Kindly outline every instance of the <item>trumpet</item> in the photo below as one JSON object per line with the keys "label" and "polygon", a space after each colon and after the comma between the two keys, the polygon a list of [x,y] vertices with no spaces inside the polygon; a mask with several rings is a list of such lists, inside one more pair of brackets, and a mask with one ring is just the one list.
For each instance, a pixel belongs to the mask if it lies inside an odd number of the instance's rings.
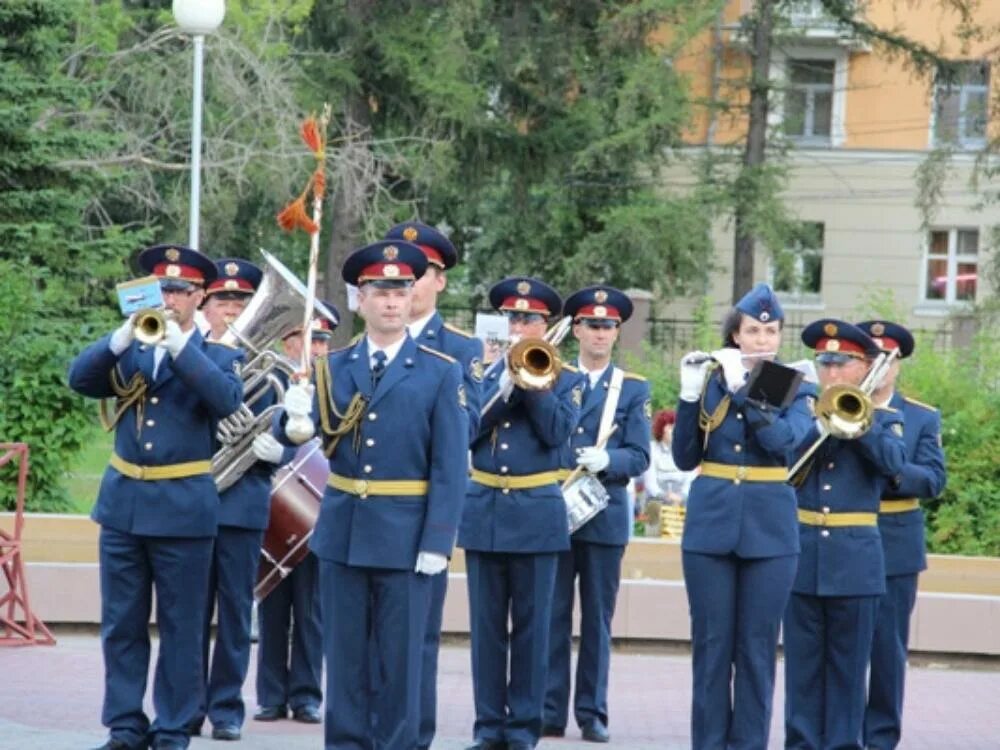
{"label": "trumpet", "polygon": [[146,308],[136,312],[133,323],[135,338],[142,343],[153,346],[164,338],[166,331],[166,324],[173,314],[171,310],[160,308]]}
{"label": "trumpet", "polygon": [[828,437],[850,440],[859,438],[870,430],[874,422],[874,408],[871,395],[881,382],[895,359],[899,354],[899,349],[880,353],[859,385],[837,384],[825,388],[816,403],[815,410],[817,419],[825,431],[788,471],[788,481],[794,484],[803,479],[806,471],[802,471]]}

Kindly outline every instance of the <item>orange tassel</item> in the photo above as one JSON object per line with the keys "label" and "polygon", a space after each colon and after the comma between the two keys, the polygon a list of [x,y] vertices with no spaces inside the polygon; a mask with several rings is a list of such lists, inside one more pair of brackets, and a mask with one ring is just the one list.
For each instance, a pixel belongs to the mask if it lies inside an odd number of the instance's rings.
{"label": "orange tassel", "polygon": [[309,148],[318,158],[322,158],[323,146],[323,137],[319,130],[318,122],[315,117],[311,115],[303,122],[300,132],[303,140]]}
{"label": "orange tassel", "polygon": [[305,195],[303,194],[284,208],[277,216],[277,220],[280,226],[286,231],[292,231],[296,228],[300,228],[310,234],[317,232],[319,227],[311,220],[306,211],[305,200]]}

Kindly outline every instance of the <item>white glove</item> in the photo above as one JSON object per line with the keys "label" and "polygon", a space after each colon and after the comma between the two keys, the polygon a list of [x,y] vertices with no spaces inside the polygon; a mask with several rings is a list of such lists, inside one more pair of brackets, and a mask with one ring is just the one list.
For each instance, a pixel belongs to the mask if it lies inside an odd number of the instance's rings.
{"label": "white glove", "polygon": [[315,428],[311,414],[312,410],[313,388],[312,384],[294,384],[289,387],[285,393],[283,405],[288,418],[285,427],[285,433],[292,442],[300,444],[311,438],[315,432]]}
{"label": "white glove", "polygon": [[721,365],[727,386],[731,392],[735,392],[745,384],[747,370],[743,363],[742,354],[738,348],[727,347],[712,352],[711,356]]}
{"label": "white glove", "polygon": [[178,323],[171,319],[167,319],[165,326],[165,331],[163,337],[155,344],[167,350],[173,358],[176,358],[186,343],[186,339],[183,334]]}
{"label": "white glove", "polygon": [[685,401],[694,402],[700,397],[704,383],[706,373],[711,364],[711,360],[708,354],[700,351],[695,351],[687,354],[682,358],[680,366],[680,398]]}
{"label": "white glove", "polygon": [[576,460],[577,465],[582,466],[590,472],[595,474],[604,470],[610,463],[610,457],[608,453],[605,449],[594,447],[587,447],[579,450]]}
{"label": "white glove", "polygon": [[427,575],[435,575],[440,573],[447,568],[448,561],[446,556],[438,553],[425,551],[420,551],[418,554],[415,567],[415,572]]}
{"label": "white glove", "polygon": [[109,347],[113,354],[120,356],[130,345],[134,339],[134,328],[135,314],[133,313],[124,322],[121,326],[112,333],[109,343]]}
{"label": "white glove", "polygon": [[254,440],[252,446],[253,453],[259,460],[274,464],[280,464],[284,452],[284,448],[272,434],[264,432],[257,436]]}

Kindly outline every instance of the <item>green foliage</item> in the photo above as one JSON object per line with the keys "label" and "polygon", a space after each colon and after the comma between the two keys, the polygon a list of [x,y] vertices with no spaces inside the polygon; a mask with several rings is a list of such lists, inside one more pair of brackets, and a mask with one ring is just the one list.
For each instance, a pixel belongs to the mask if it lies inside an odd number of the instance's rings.
{"label": "green foliage", "polygon": [[677,368],[666,367],[659,352],[655,351],[649,344],[644,343],[641,354],[637,356],[630,352],[624,353],[622,366],[626,369],[646,377],[650,384],[652,407],[654,413],[661,409],[670,409],[675,408],[677,402],[679,390],[679,376]]}

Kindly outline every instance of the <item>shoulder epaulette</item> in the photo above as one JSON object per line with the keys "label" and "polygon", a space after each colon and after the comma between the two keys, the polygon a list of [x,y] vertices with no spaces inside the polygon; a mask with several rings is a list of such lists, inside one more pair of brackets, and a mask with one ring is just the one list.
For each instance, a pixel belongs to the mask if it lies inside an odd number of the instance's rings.
{"label": "shoulder epaulette", "polygon": [[898,409],[885,405],[874,407],[879,411],[882,411],[888,413],[894,414],[899,413]]}
{"label": "shoulder epaulette", "polygon": [[647,382],[647,378],[637,373],[628,372],[626,371],[623,376],[625,380],[634,380],[642,382]]}
{"label": "shoulder epaulette", "polygon": [[474,335],[462,329],[452,325],[448,323],[444,323],[443,326],[446,329],[456,334],[469,339],[474,338]]}
{"label": "shoulder epaulette", "polygon": [[337,348],[328,350],[328,355],[340,353],[352,348],[353,348],[356,342],[352,341],[345,345],[341,346]]}
{"label": "shoulder epaulette", "polygon": [[457,363],[456,359],[444,353],[437,350],[421,344],[418,344],[418,349],[430,354],[434,355],[448,362]]}
{"label": "shoulder epaulette", "polygon": [[364,337],[365,333],[362,332],[355,335],[349,342],[348,346],[351,346],[357,343]]}
{"label": "shoulder epaulette", "polygon": [[578,368],[567,363],[563,363],[562,368],[574,373],[578,373],[580,372]]}
{"label": "shoulder epaulette", "polygon": [[206,343],[225,347],[234,350],[240,349],[240,347],[234,344],[222,341],[212,339],[212,340],[205,339]]}
{"label": "shoulder epaulette", "polygon": [[935,407],[930,405],[907,396],[903,396],[904,401],[909,403],[923,408],[927,410],[935,412],[939,410]]}

